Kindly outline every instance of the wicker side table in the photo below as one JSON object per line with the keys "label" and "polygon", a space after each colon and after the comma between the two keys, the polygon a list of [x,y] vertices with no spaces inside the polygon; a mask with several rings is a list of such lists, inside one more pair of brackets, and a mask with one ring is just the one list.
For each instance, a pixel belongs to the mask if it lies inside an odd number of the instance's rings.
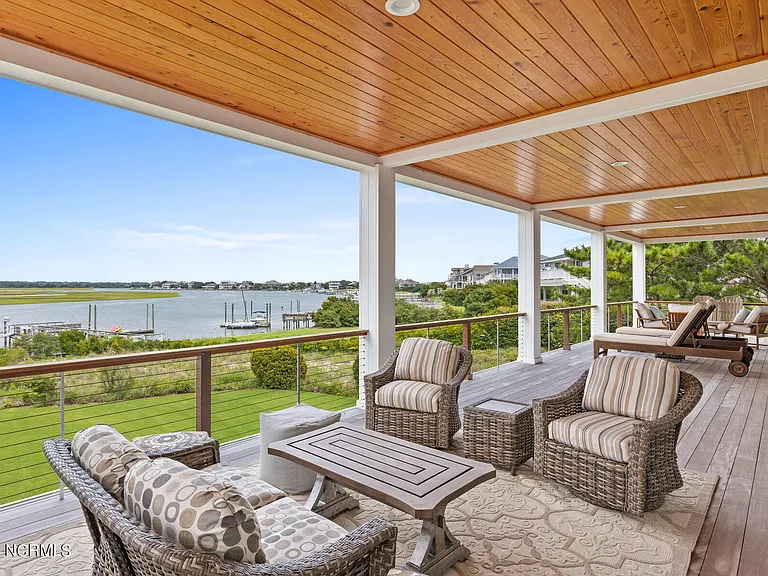
{"label": "wicker side table", "polygon": [[200,469],[220,462],[219,443],[203,431],[194,431],[190,432],[175,432],[163,434],[156,434],[138,437],[133,439],[133,443],[142,450],[151,458],[165,457],[176,460],[191,468]]}
{"label": "wicker side table", "polygon": [[491,463],[501,468],[510,469],[514,475],[518,466],[524,463],[533,456],[533,411],[530,405],[493,399],[487,399],[464,408],[463,436],[465,457]]}

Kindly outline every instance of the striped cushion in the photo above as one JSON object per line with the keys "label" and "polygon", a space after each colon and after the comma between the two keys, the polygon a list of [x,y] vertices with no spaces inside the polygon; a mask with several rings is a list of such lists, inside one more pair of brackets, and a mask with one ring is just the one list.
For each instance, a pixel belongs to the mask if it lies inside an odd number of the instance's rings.
{"label": "striped cushion", "polygon": [[588,375],[582,405],[585,410],[591,410],[650,421],[665,415],[676,404],[679,387],[680,373],[676,366],[666,361],[653,358],[619,355],[602,357],[594,360]]}
{"label": "striped cushion", "polygon": [[588,411],[551,421],[548,427],[548,437],[555,441],[583,451],[592,453],[617,462],[628,462],[632,437],[633,427],[637,420],[631,418],[598,412]]}
{"label": "striped cushion", "polygon": [[422,412],[437,413],[441,390],[441,386],[425,382],[409,380],[396,380],[383,386],[376,391],[375,398],[375,403],[380,406],[410,410]]}
{"label": "striped cushion", "polygon": [[396,380],[413,380],[435,384],[442,384],[448,382],[455,376],[458,369],[460,355],[459,348],[450,343],[444,341],[421,338],[406,338],[402,343],[397,357],[394,376]]}

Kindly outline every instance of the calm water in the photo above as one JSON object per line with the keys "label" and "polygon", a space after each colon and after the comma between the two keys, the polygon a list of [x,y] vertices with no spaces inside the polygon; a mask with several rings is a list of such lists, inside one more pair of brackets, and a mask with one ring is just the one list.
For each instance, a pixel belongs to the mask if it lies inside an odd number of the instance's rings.
{"label": "calm water", "polygon": [[[236,330],[226,330],[220,326],[224,319],[224,307],[226,303],[228,318],[231,312],[231,304],[235,303],[235,320],[243,320],[243,307],[242,298],[239,291],[180,291],[180,296],[175,298],[95,302],[97,309],[97,329],[106,330],[118,325],[125,330],[146,328],[146,303],[155,306],[155,330],[170,339],[214,337],[282,330],[281,305],[284,312],[297,311],[297,300],[300,300],[301,311],[313,311],[319,308],[328,296],[324,294],[271,291],[245,291],[245,297],[250,314],[250,302],[253,301],[253,310],[265,310],[267,302],[272,304],[272,329]],[[54,321],[79,322],[86,329],[88,322],[88,302],[70,303],[0,306],[0,319],[8,315],[11,324]]]}

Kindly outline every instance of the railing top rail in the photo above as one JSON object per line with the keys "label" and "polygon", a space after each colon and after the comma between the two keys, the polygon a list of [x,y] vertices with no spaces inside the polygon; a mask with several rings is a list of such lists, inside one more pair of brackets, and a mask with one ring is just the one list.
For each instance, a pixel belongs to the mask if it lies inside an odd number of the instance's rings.
{"label": "railing top rail", "polygon": [[609,302],[607,306],[622,305],[634,304],[638,301],[631,300],[627,301],[625,301]]}
{"label": "railing top rail", "polygon": [[562,312],[580,310],[585,310],[590,309],[597,308],[597,305],[581,305],[579,306],[568,307],[558,308],[542,308],[541,311],[542,314],[558,313]]}
{"label": "railing top rail", "polygon": [[476,317],[464,318],[418,323],[396,325],[395,330],[400,331],[423,329],[453,325],[461,325],[489,321],[524,317],[526,312],[519,312],[515,313],[507,313]]}
{"label": "railing top rail", "polygon": [[[670,304],[677,304],[686,305],[693,304],[693,301],[683,301],[679,300],[675,301],[651,300],[647,300],[646,303],[667,305]],[[761,302],[743,302],[743,306],[765,306],[768,302]],[[718,300],[714,296],[713,299]]]}
{"label": "railing top rail", "polygon": [[0,379],[22,377],[124,365],[190,358],[195,358],[204,353],[219,354],[238,352],[280,346],[292,345],[344,338],[364,336],[369,332],[364,329],[353,329],[308,335],[247,341],[234,343],[135,353],[120,355],[85,358],[42,363],[0,367]]}

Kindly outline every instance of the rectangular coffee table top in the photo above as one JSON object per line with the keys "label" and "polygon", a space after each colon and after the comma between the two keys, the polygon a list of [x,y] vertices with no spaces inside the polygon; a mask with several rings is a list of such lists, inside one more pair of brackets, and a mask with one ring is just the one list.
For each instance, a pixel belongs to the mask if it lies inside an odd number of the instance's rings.
{"label": "rectangular coffee table top", "polygon": [[339,423],[286,440],[274,442],[268,447],[268,452],[298,463],[343,485],[419,518],[430,518],[435,510],[443,508],[447,503],[480,483],[495,477],[496,473],[492,465],[471,460],[372,431]]}

